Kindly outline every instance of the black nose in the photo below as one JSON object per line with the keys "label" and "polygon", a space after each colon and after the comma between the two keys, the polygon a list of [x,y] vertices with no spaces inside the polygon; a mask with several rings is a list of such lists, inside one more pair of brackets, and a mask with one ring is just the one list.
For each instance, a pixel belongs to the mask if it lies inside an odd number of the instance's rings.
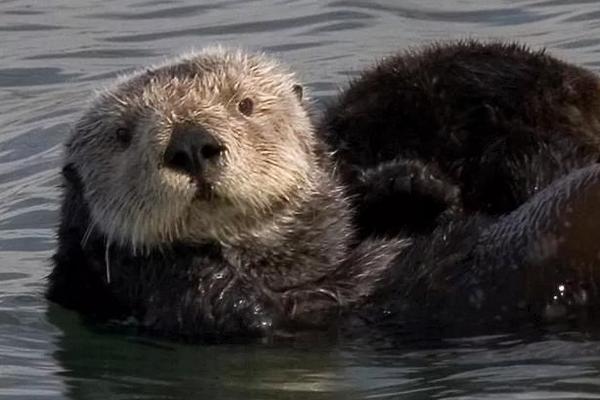
{"label": "black nose", "polygon": [[195,177],[199,176],[206,167],[207,163],[217,160],[225,148],[208,132],[203,127],[197,126],[186,126],[188,125],[174,128],[164,156],[164,164],[168,167],[188,174]]}

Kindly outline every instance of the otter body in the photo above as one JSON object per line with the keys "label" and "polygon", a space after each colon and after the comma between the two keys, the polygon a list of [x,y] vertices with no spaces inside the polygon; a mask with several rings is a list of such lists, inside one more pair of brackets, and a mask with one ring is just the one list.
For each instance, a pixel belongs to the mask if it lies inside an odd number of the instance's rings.
{"label": "otter body", "polygon": [[[141,328],[155,334],[191,339],[286,335],[309,329],[341,328],[353,331],[358,326],[408,325],[425,323],[468,326],[492,322],[521,323],[542,318],[549,304],[568,315],[571,308],[588,308],[596,302],[597,247],[593,241],[600,198],[600,168],[595,165],[576,171],[575,167],[590,163],[588,153],[547,164],[544,170],[529,169],[521,173],[529,181],[544,182],[548,187],[525,194],[504,210],[492,211],[484,200],[468,209],[465,193],[476,193],[476,180],[461,183],[439,165],[431,165],[434,155],[451,164],[452,156],[446,139],[425,131],[421,140],[415,130],[409,142],[436,154],[425,157],[405,148],[391,132],[399,132],[400,122],[377,94],[385,85],[373,87],[371,109],[388,120],[360,120],[356,131],[334,124],[333,110],[324,121],[325,136],[314,134],[301,86],[283,66],[263,56],[214,48],[126,77],[95,99],[76,125],[67,145],[63,173],[64,190],[57,250],[47,292],[48,299],[100,319],[135,320]],[[406,220],[415,212],[408,202],[396,202],[398,189],[382,183],[409,178],[415,165],[423,178],[416,186],[436,203],[431,226],[409,230]],[[354,225],[352,203],[365,216],[360,187],[370,187],[375,198],[392,199],[385,211],[394,224]],[[554,147],[579,135],[557,132],[540,142],[540,148]],[[576,282],[555,301],[557,284]],[[361,117],[361,109],[349,107],[343,115]],[[503,48],[490,47],[490,58]],[[403,162],[412,153],[420,157]]]}
{"label": "otter body", "polygon": [[426,234],[448,218],[469,216],[475,213],[496,216],[511,212],[553,181],[573,170],[596,163],[600,158],[600,79],[589,71],[560,61],[542,51],[532,51],[521,45],[467,41],[432,46],[386,58],[364,72],[328,108],[320,125],[320,132],[336,153],[336,159],[345,183],[355,197],[358,224],[365,234]]}
{"label": "otter body", "polygon": [[[63,200],[55,264],[47,294],[50,300],[104,319],[135,318],[146,330],[172,336],[211,337],[266,334],[272,330],[319,325],[340,311],[339,305],[363,301],[386,275],[381,272],[405,244],[402,239],[379,246],[356,242],[345,193],[330,165],[329,154],[313,132],[301,87],[289,71],[266,57],[216,49],[210,50],[126,77],[97,98],[81,118],[66,146]],[[360,260],[360,269],[347,264]],[[358,291],[354,283],[365,282]]]}

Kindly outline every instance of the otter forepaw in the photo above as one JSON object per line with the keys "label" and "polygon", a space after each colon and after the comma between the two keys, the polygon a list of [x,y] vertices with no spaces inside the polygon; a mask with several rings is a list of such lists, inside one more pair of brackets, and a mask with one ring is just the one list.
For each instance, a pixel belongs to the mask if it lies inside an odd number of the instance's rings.
{"label": "otter forepaw", "polygon": [[397,233],[399,227],[410,231],[423,232],[428,231],[439,222],[438,218],[447,218],[460,213],[462,206],[461,193],[459,187],[452,182],[433,166],[427,165],[418,160],[395,159],[362,172],[358,180],[357,190],[359,197],[359,212],[360,226],[366,226],[373,232]]}
{"label": "otter forepaw", "polygon": [[271,308],[263,295],[240,283],[236,282],[227,288],[212,300],[212,314],[215,330],[220,336],[229,337],[243,336],[250,337],[262,337],[269,336],[272,331],[274,323],[274,317]]}

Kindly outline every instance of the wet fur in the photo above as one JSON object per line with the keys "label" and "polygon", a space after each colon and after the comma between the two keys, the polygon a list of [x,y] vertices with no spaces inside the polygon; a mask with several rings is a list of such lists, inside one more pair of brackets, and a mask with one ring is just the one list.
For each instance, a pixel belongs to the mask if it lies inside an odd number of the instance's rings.
{"label": "wet fur", "polygon": [[[64,188],[57,250],[47,292],[48,299],[103,320],[135,320],[144,331],[177,338],[220,340],[250,336],[276,336],[329,327],[355,333],[359,326],[415,327],[425,324],[464,327],[538,321],[555,294],[556,284],[572,279],[585,282],[590,306],[598,299],[594,242],[575,256],[569,243],[597,234],[595,224],[583,224],[585,214],[595,219],[600,195],[600,168],[592,166],[577,172],[574,168],[592,164],[597,157],[595,124],[596,80],[590,73],[514,45],[468,43],[431,48],[391,59],[364,73],[326,114],[319,136],[313,134],[305,103],[298,102],[294,78],[270,60],[227,53],[204,53],[130,76],[101,96],[82,117],[69,141],[63,173]],[[170,131],[160,123],[184,115],[208,127],[234,150],[225,163],[207,174],[216,191],[197,204],[186,180],[154,165]],[[228,98],[245,97],[258,81],[274,83],[265,89],[285,101],[260,114],[262,130],[248,124],[241,130],[239,116],[218,97],[204,113],[195,111],[215,88],[226,88]],[[146,147],[119,142],[113,135],[122,122],[136,127],[128,132],[147,135]],[[142,151],[142,158],[117,162],[119,152]],[[253,82],[238,68],[249,60],[255,63]],[[357,226],[352,224],[352,209],[347,192],[358,210]],[[563,232],[553,227],[575,226],[561,243]],[[147,109],[159,111],[160,120],[148,120]],[[116,200],[119,212],[102,207]],[[527,248],[548,250],[532,257]],[[337,151],[334,159],[326,149],[329,143]],[[261,176],[249,180],[252,166]],[[199,93],[187,93],[200,81]],[[535,76],[539,86],[527,86]]]}
{"label": "wet fur", "polygon": [[558,60],[542,51],[533,51],[522,45],[493,42],[466,41],[438,44],[388,57],[363,72],[327,109],[319,130],[330,146],[336,150],[336,160],[345,182],[355,196],[358,224],[365,235],[426,233],[450,218],[480,213],[495,216],[510,212],[556,179],[573,170],[597,162],[600,157],[600,81],[593,73]]}
{"label": "wet fur", "polygon": [[[214,49],[127,77],[99,96],[78,122],[66,148],[63,199],[57,249],[47,294],[51,300],[102,319],[125,319],[133,317],[142,329],[169,336],[215,338],[262,335],[304,327],[322,326],[353,305],[367,301],[386,277],[385,269],[407,244],[405,240],[357,242],[350,220],[351,211],[343,188],[335,177],[328,152],[312,131],[306,101],[298,98],[297,82],[285,69],[266,57]],[[160,158],[172,129],[179,123],[197,124],[209,130],[228,148],[219,165],[209,165],[203,177],[209,184],[195,189],[187,177],[162,167]],[[250,95],[256,106],[255,114],[247,118],[238,113],[236,101]],[[197,201],[197,190],[210,192]]]}
{"label": "wet fur", "polygon": [[[328,230],[312,219],[314,215],[339,217],[340,211],[330,207],[323,213],[321,198],[313,199],[320,210],[297,215],[287,243],[268,246],[263,241],[249,242],[243,246],[225,247],[215,241],[200,243],[172,243],[166,248],[154,250],[142,255],[132,254],[131,248],[112,245],[106,258],[106,237],[92,233],[84,247],[81,243],[90,215],[81,196],[81,181],[71,166],[64,169],[66,198],[63,204],[58,250],[54,257],[55,267],[50,278],[47,298],[99,320],[124,320],[133,318],[143,331],[165,336],[191,339],[220,340],[235,337],[270,336],[296,330],[326,326],[355,305],[366,302],[389,277],[388,265],[408,243],[404,241],[366,241],[350,250],[350,233],[339,229]],[[342,244],[348,246],[348,257],[334,263],[329,260],[331,247]],[[323,254],[318,264],[306,254]],[[111,281],[107,279],[105,261],[111,265]],[[336,224],[323,219],[321,225]]]}

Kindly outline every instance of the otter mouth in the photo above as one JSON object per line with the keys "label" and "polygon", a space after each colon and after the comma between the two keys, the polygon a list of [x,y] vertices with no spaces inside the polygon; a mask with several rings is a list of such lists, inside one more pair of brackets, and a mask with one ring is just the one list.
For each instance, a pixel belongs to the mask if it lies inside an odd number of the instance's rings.
{"label": "otter mouth", "polygon": [[203,201],[211,201],[215,199],[215,194],[214,185],[202,177],[192,177],[191,179],[193,184],[196,186],[196,191],[194,195],[194,200]]}

